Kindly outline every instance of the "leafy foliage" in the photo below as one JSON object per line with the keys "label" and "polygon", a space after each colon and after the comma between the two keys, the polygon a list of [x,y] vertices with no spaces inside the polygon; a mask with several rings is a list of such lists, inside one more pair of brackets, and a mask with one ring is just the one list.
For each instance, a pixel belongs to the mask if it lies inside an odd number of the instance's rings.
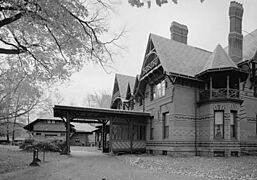
{"label": "leafy foliage", "polygon": [[65,146],[65,142],[64,141],[56,140],[51,140],[37,141],[33,139],[27,139],[20,145],[20,149],[22,149],[26,151],[31,151],[35,149],[38,149],[40,151],[46,151],[57,152],[61,152]]}
{"label": "leafy foliage", "polygon": [[4,119],[9,118],[17,117],[30,111],[38,102],[38,100],[42,93],[40,85],[35,82],[35,76],[30,76],[23,71],[19,65],[14,63],[11,58],[7,58],[5,63],[6,69],[2,68],[0,76],[0,93],[1,91],[0,98],[0,120]]}
{"label": "leafy foliage", "polygon": [[96,63],[100,63],[103,67],[111,61],[114,53],[113,48],[117,46],[116,42],[121,36],[123,32],[112,36],[108,35],[108,27],[106,19],[111,11],[111,4],[109,0],[89,0],[87,1],[73,0],[4,0],[0,2],[0,54],[2,54],[0,61],[0,120],[4,119],[13,118],[27,113],[37,105],[44,91],[58,82],[62,82],[70,77],[72,73],[81,69],[86,62],[92,61]]}
{"label": "leafy foliage", "polygon": [[91,0],[87,1],[73,0],[28,0],[4,0],[0,2],[0,40],[2,48],[0,48],[0,54],[8,54],[12,55],[13,60],[20,64],[27,73],[36,74],[38,78],[45,80],[61,79],[65,79],[70,76],[72,72],[76,71],[82,68],[84,63],[88,61],[92,61],[100,63],[103,65],[112,59],[113,53],[110,48],[113,44],[121,35],[120,33],[108,41],[104,41],[100,38],[109,30],[105,21],[109,8],[108,3],[100,0]]}
{"label": "leafy foliage", "polygon": [[[164,4],[168,3],[168,0],[128,0],[128,2],[131,6],[140,7],[144,6],[146,4],[148,7],[149,8],[151,7],[152,1],[155,1],[156,5],[160,6],[160,7]],[[175,4],[179,3],[178,2],[178,0],[170,0]],[[201,3],[205,1],[204,0],[200,0]]]}

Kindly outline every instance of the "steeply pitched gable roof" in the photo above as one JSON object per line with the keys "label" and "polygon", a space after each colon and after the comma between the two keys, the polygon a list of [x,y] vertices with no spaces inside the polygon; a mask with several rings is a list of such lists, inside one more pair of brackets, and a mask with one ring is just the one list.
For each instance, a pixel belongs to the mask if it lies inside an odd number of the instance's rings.
{"label": "steeply pitched gable roof", "polygon": [[116,78],[118,83],[120,95],[121,98],[126,98],[126,94],[128,85],[129,83],[130,89],[134,89],[135,82],[136,78],[134,77],[121,74],[116,74]]}
{"label": "steeply pitched gable roof", "polygon": [[198,72],[202,70],[207,60],[211,54],[211,52],[201,49],[187,45],[182,43],[152,34],[150,34],[149,39],[150,41],[151,39],[155,48],[161,64],[165,71],[184,75],[194,77]]}
{"label": "steeply pitched gable roof", "polygon": [[233,61],[228,55],[222,47],[218,44],[212,54],[211,54],[206,62],[206,63],[203,68],[200,72],[200,73],[206,71],[206,70],[215,69],[226,68],[230,67],[237,68],[236,64]]}

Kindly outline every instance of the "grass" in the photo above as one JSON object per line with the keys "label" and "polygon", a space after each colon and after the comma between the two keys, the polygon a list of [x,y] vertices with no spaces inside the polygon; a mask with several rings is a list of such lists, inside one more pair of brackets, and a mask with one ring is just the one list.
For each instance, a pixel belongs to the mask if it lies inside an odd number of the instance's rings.
{"label": "grass", "polygon": [[[1,174],[18,170],[22,169],[27,168],[32,161],[33,155],[33,153],[20,150],[17,146],[4,145],[0,145],[0,174]],[[45,155],[45,163],[57,160],[65,159],[66,157],[67,156],[62,156],[55,152],[47,152]],[[39,159],[43,160],[43,153],[41,152],[39,152]]]}

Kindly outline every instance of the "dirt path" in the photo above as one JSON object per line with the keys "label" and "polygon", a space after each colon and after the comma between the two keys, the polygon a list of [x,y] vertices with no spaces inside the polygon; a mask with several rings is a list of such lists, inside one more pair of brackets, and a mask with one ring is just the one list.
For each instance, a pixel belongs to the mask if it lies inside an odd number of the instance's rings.
{"label": "dirt path", "polygon": [[172,175],[165,173],[155,173],[148,171],[150,170],[136,168],[128,165],[124,163],[118,159],[114,156],[103,154],[100,152],[84,149],[76,148],[72,150],[72,155],[68,158],[57,162],[53,162],[42,164],[38,167],[30,167],[24,170],[1,175],[0,179],[7,180],[7,179],[20,180],[83,180],[101,180],[105,178],[107,180],[147,180],[187,180],[195,180],[200,178],[195,178],[186,176]]}

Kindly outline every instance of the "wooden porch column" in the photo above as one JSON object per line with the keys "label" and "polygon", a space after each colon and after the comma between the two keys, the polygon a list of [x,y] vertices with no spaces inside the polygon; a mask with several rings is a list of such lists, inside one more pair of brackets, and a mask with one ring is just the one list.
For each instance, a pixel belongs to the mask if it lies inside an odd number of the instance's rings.
{"label": "wooden porch column", "polygon": [[105,131],[104,133],[105,126],[105,122],[103,122],[102,125],[102,133],[101,131],[102,135],[101,133],[102,139],[102,151],[104,154],[105,150]]}
{"label": "wooden porch column", "polygon": [[133,121],[131,118],[130,120],[129,123],[130,121],[130,126],[129,130],[130,134],[130,152],[132,155],[133,151]]}
{"label": "wooden porch column", "polygon": [[68,116],[67,115],[66,122],[66,152],[64,152],[65,154],[70,155],[70,122],[71,118]]}
{"label": "wooden porch column", "polygon": [[227,77],[227,86],[226,91],[227,89],[226,97],[229,98],[230,96],[229,92],[229,88],[230,78],[228,74]]}
{"label": "wooden porch column", "polygon": [[210,99],[212,99],[212,77],[210,75]]}
{"label": "wooden porch column", "polygon": [[110,119],[109,132],[109,152],[112,152],[112,137],[113,139],[112,135],[113,135],[112,131],[112,127],[114,118],[112,118]]}
{"label": "wooden porch column", "polygon": [[238,94],[238,98],[240,98],[241,84],[240,86],[241,80],[240,76],[239,78],[238,82],[239,80],[238,85],[238,92],[239,90]]}

